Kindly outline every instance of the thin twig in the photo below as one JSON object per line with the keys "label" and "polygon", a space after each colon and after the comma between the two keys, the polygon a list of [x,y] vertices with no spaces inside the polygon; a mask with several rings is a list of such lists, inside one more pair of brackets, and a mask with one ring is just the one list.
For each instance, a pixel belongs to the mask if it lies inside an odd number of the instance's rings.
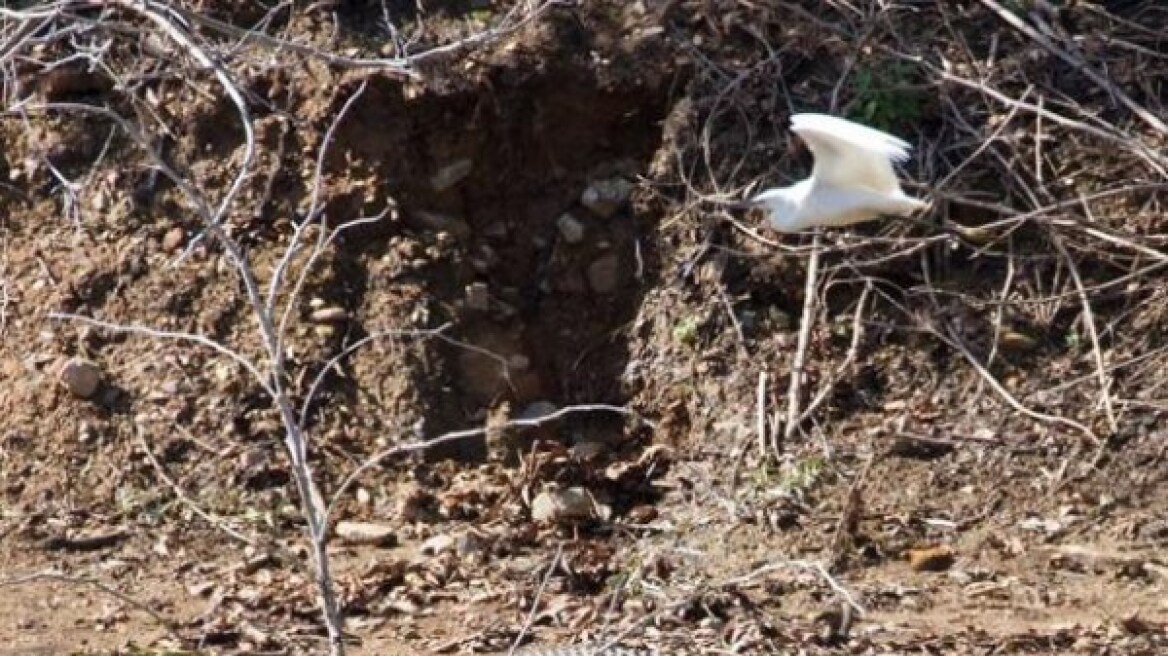
{"label": "thin twig", "polygon": [[1079,293],[1083,312],[1083,322],[1092,344],[1092,349],[1100,390],[1101,400],[1110,431],[1113,435],[1118,432],[1118,424],[1114,411],[1110,389],[1111,385],[1104,360],[1095,321],[1094,314],[1077,265],[1066,248],[1060,236],[1054,230],[1048,235],[1065,261],[1076,289]]}
{"label": "thin twig", "polygon": [[562,542],[557,545],[557,549],[555,554],[551,560],[534,598],[531,603],[531,607],[525,620],[510,648],[508,652],[509,656],[513,655],[522,643],[533,622],[539,607],[539,603],[548,585],[553,574],[558,566],[562,557],[564,546]]}
{"label": "thin twig", "polygon": [[1099,438],[1091,429],[1079,422],[1065,417],[1039,412],[1026,406],[1016,399],[977,359],[964,344],[953,326],[946,326],[946,335],[934,330],[935,334],[961,353],[980,376],[1015,410],[1033,419],[1044,422],[1059,424],[1072,428],[1086,436],[1097,447],[1101,442]]}
{"label": "thin twig", "polygon": [[799,423],[802,382],[811,335],[815,322],[817,311],[816,305],[822,229],[816,228],[813,236],[812,249],[807,268],[804,292],[805,296],[798,340],[792,363],[787,399],[786,416],[783,438],[786,442],[793,437]]}
{"label": "thin twig", "polygon": [[1047,37],[1033,28],[1020,18],[1003,7],[994,0],[979,0],[989,8],[1002,20],[1030,38],[1074,68],[1080,71],[1127,107],[1142,120],[1162,135],[1168,135],[1168,125],[1135,101],[1108,79],[1093,69],[1085,62],[1060,48]]}

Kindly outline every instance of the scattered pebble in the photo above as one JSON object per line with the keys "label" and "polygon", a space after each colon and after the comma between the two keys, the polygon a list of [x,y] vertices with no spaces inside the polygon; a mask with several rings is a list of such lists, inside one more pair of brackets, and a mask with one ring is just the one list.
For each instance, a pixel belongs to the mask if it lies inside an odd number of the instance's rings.
{"label": "scattered pebble", "polygon": [[439,534],[428,539],[421,545],[420,550],[423,555],[432,556],[447,552],[454,551],[456,544],[456,540],[452,536],[445,534]]}
{"label": "scattered pebble", "polygon": [[519,413],[513,417],[517,420],[535,420],[550,415],[558,410],[556,405],[547,401],[535,401],[525,406]]}
{"label": "scattered pebble", "polygon": [[336,535],[342,540],[350,544],[361,545],[369,545],[383,547],[391,547],[397,545],[397,535],[390,526],[370,522],[348,521],[339,521],[336,526]]}
{"label": "scattered pebble", "polygon": [[183,244],[185,237],[185,231],[180,227],[174,227],[164,234],[161,244],[163,250],[169,252],[175,251]]}
{"label": "scattered pebble", "polygon": [[568,522],[592,519],[605,519],[611,514],[611,510],[596,501],[589,491],[581,487],[573,487],[562,490],[542,492],[533,499],[531,509],[532,519],[539,523]]}
{"label": "scattered pebble", "polygon": [[955,553],[948,545],[941,545],[919,549],[911,549],[908,553],[910,567],[915,571],[921,572],[925,571],[938,572],[946,570],[955,563]]}
{"label": "scattered pebble", "polygon": [[102,373],[96,364],[85,359],[74,357],[63,363],[58,375],[60,382],[76,396],[82,398],[90,398],[97,392],[102,380]]}
{"label": "scattered pebble", "polygon": [[647,524],[657,519],[659,514],[657,508],[652,505],[645,504],[633,507],[628,514],[628,520],[634,524]]}
{"label": "scattered pebble", "polygon": [[357,503],[363,506],[369,506],[372,501],[372,494],[366,489],[362,487],[357,489],[355,494]]}
{"label": "scattered pebble", "polygon": [[326,306],[315,310],[311,313],[310,318],[314,323],[342,323],[348,320],[348,314],[344,308],[336,306]]}
{"label": "scattered pebble", "polygon": [[473,310],[480,311],[485,311],[489,309],[490,305],[490,295],[488,285],[483,282],[475,282],[466,286],[465,293],[467,307]]}
{"label": "scattered pebble", "polygon": [[573,445],[570,451],[574,458],[584,461],[594,461],[612,450],[602,442],[594,440],[580,441]]}
{"label": "scattered pebble", "polygon": [[431,176],[430,182],[433,189],[438,192],[446,191],[464,180],[471,172],[473,168],[473,162],[468,159],[462,159],[454,162],[444,167]]}
{"label": "scattered pebble", "polygon": [[561,236],[566,243],[573,244],[577,244],[584,240],[585,230],[584,224],[569,213],[563,213],[557,220],[556,224]]}
{"label": "scattered pebble", "polygon": [[460,218],[434,212],[429,212],[422,210],[415,210],[408,215],[417,224],[424,228],[434,232],[446,232],[458,239],[464,239],[470,236],[471,229],[468,223]]}
{"label": "scattered pebble", "polygon": [[1002,330],[1000,337],[1000,343],[1003,348],[1016,352],[1026,352],[1034,350],[1038,345],[1038,340],[1031,336],[1022,332],[1007,328]]}
{"label": "scattered pebble", "polygon": [[621,178],[597,181],[585,189],[581,196],[580,203],[601,218],[608,218],[615,214],[628,200],[633,190],[633,184]]}
{"label": "scattered pebble", "polygon": [[615,291],[620,283],[620,261],[616,254],[609,253],[594,261],[587,269],[587,278],[592,291],[599,294],[609,294]]}

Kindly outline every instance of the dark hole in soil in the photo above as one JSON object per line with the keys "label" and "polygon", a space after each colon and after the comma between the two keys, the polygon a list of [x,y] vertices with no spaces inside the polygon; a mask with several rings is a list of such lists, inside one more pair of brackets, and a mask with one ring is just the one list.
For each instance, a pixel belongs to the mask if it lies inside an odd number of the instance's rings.
{"label": "dark hole in soil", "polygon": [[[481,423],[481,410],[507,400],[515,413],[540,400],[560,406],[572,403],[621,403],[628,397],[619,380],[628,358],[623,331],[633,318],[644,290],[652,285],[658,269],[646,235],[649,229],[627,203],[607,218],[581,205],[582,192],[597,181],[634,181],[659,146],[668,86],[639,79],[623,83],[601,82],[590,66],[550,62],[539,74],[514,79],[506,68],[478,87],[406,98],[398,83],[373,79],[337,135],[338,150],[371,168],[401,212],[401,221],[387,221],[347,242],[341,261],[361,262],[385,252],[389,240],[406,237],[441,255],[413,274],[457,327],[456,337],[499,357],[453,347],[443,350],[445,380],[423,382],[427,435]],[[574,438],[605,442],[622,435],[619,419],[572,421]],[[443,454],[475,459],[484,454],[482,443],[459,443]]]}

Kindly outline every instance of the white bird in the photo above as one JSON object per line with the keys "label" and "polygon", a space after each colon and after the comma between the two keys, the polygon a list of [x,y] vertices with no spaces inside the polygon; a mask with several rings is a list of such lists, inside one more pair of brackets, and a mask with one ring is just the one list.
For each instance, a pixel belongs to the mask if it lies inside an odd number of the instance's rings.
{"label": "white bird", "polygon": [[815,157],[811,177],[787,187],[766,190],[750,199],[749,204],[766,208],[771,226],[779,232],[797,232],[819,226],[843,226],[870,220],[886,215],[906,217],[928,206],[927,202],[906,195],[902,190],[892,166],[892,162],[903,162],[909,158],[910,144],[884,132],[837,117],[811,113],[791,115],[791,130],[801,138]]}

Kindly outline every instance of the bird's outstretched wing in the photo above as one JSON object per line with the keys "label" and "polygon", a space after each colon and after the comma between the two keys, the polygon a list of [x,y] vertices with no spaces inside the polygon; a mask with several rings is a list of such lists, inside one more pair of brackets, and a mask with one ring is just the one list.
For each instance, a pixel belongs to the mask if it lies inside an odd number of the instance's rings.
{"label": "bird's outstretched wing", "polygon": [[911,147],[909,143],[881,131],[840,118],[821,114],[805,113],[791,115],[792,129],[806,144],[814,156],[813,177],[818,181],[841,187],[862,187],[884,193],[892,193],[901,189],[891,163],[907,160]]}

